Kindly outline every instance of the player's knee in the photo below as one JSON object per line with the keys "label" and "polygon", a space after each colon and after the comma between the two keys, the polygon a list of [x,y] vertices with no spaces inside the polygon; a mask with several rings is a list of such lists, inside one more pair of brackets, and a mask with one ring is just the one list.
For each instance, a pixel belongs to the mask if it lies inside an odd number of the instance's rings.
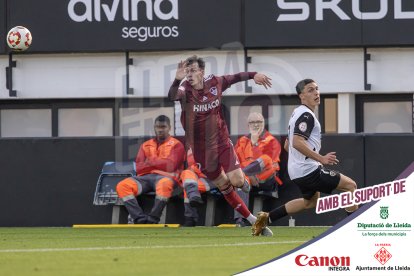
{"label": "player's knee", "polygon": [[196,174],[192,171],[187,169],[187,170],[182,171],[181,176],[180,174],[180,179],[183,184],[189,181],[194,182],[196,183],[198,178]]}
{"label": "player's knee", "polygon": [[245,179],[245,178],[243,173],[239,174],[236,174],[234,175],[229,179],[232,185],[236,187],[242,187],[244,185]]}
{"label": "player's knee", "polygon": [[138,187],[136,182],[131,178],[126,178],[118,183],[116,187],[116,191],[118,195],[119,198],[124,198],[124,197],[132,195],[137,196],[138,194]]}
{"label": "player's knee", "polygon": [[304,200],[304,208],[307,209],[312,209],[316,207],[317,203],[317,198],[316,200],[313,198],[309,200]]}
{"label": "player's knee", "polygon": [[165,198],[169,198],[171,197],[174,185],[174,183],[172,179],[166,177],[161,179],[160,179],[156,185],[156,195]]}
{"label": "player's knee", "polygon": [[348,190],[351,192],[355,191],[357,189],[357,185],[355,181],[351,180],[348,184]]}

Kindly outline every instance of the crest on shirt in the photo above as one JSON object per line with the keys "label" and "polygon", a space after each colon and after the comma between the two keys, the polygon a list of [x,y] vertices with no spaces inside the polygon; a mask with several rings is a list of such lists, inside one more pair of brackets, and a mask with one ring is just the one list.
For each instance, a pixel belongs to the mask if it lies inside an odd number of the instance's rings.
{"label": "crest on shirt", "polygon": [[299,125],[299,130],[303,132],[305,132],[307,129],[307,123],[305,122],[301,122]]}
{"label": "crest on shirt", "polygon": [[217,87],[213,86],[215,87],[211,87],[209,91],[211,91],[209,92],[215,96],[217,96]]}

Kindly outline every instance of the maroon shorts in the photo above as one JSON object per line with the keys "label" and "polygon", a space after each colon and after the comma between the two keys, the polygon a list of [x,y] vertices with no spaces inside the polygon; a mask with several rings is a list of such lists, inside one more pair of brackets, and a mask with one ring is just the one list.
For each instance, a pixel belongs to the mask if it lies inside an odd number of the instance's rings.
{"label": "maroon shorts", "polygon": [[227,173],[240,168],[240,163],[237,156],[232,143],[229,139],[229,142],[217,148],[208,148],[204,149],[200,148],[193,148],[193,152],[194,158],[196,162],[201,164],[201,171],[206,175],[208,179],[213,180],[220,176],[222,170]]}

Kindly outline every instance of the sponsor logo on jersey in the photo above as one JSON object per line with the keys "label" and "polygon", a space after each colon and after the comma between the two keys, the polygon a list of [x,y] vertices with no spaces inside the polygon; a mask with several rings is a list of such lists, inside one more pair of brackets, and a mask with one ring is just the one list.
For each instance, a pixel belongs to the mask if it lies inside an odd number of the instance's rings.
{"label": "sponsor logo on jersey", "polygon": [[299,125],[299,130],[303,132],[305,132],[307,129],[307,123],[305,122],[301,122]]}
{"label": "sponsor logo on jersey", "polygon": [[219,106],[220,102],[219,99],[216,99],[216,100],[209,103],[203,104],[198,104],[200,105],[195,104],[193,108],[193,111],[196,112],[206,112],[215,108]]}
{"label": "sponsor logo on jersey", "polygon": [[202,101],[204,102],[209,99],[205,96],[203,96]]}

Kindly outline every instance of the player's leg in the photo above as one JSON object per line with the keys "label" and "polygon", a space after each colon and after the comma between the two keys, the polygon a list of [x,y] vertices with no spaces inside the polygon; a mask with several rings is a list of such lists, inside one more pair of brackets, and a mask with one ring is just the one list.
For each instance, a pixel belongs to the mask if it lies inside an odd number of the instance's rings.
{"label": "player's leg", "polygon": [[157,224],[159,221],[163,211],[168,202],[171,197],[175,182],[172,178],[167,177],[158,175],[154,181],[155,185],[155,190],[156,194],[153,207],[149,214],[148,219],[148,223]]}
{"label": "player's leg", "polygon": [[305,209],[305,201],[308,201],[302,198],[298,198],[290,201],[285,204],[278,207],[274,209],[269,212],[264,212],[262,211],[257,214],[257,218],[256,222],[252,225],[252,235],[257,236],[261,233],[263,228],[264,228],[271,223],[286,216],[299,212]]}
{"label": "player's leg", "polygon": [[[357,185],[356,182],[347,176],[343,174],[340,174],[340,180],[338,186],[335,188],[338,190],[347,192],[351,192],[352,196],[353,194],[353,192],[357,189]],[[358,205],[354,205],[346,208],[344,209],[346,210],[349,215],[358,209]]]}
{"label": "player's leg", "polygon": [[190,227],[196,226],[198,219],[198,211],[196,207],[201,205],[203,202],[201,197],[201,193],[207,191],[204,183],[193,170],[184,170],[180,176],[182,184],[183,182],[184,194],[184,222],[183,226]]}
{"label": "player's leg", "polygon": [[149,188],[146,183],[138,181],[138,179],[134,177],[130,177],[121,181],[117,184],[116,189],[118,196],[123,202],[128,212],[131,219],[131,223],[135,223],[140,224],[147,222],[147,216],[139,205],[136,197],[144,192]]}
{"label": "player's leg", "polygon": [[[238,211],[234,210],[234,219],[236,226],[241,227],[249,226],[250,225],[247,221]],[[241,188],[235,188],[236,191],[239,196],[248,208],[249,204],[249,199],[250,193],[248,192],[243,191]],[[250,186],[250,183],[247,177],[246,176],[246,182],[247,180]]]}
{"label": "player's leg", "polygon": [[[240,167],[240,163],[238,159],[234,149],[231,142],[227,147],[221,149],[219,153],[219,163],[223,169],[228,180],[226,183],[227,187],[225,189],[223,194],[227,193],[225,196],[226,199],[232,207],[252,225],[256,222],[256,218],[249,210],[245,203],[235,191],[233,187],[241,188],[247,194],[250,190],[250,185],[243,172]],[[267,236],[272,236],[273,234],[269,227],[262,230],[261,234]]]}
{"label": "player's leg", "polygon": [[185,202],[189,203],[192,207],[196,207],[202,205],[203,201],[200,194],[198,180],[199,179],[195,172],[192,171],[187,169],[182,172],[180,176],[187,199]]}
{"label": "player's leg", "polygon": [[318,190],[319,185],[321,185],[320,178],[321,173],[319,169],[306,176],[299,179],[292,180],[298,186],[301,191],[303,198],[294,199],[290,201],[285,204],[274,209],[269,212],[259,212],[257,216],[257,221],[252,227],[252,235],[259,235],[261,230],[264,227],[272,222],[284,217],[290,215],[300,212],[305,209],[314,208],[321,193]]}
{"label": "player's leg", "polygon": [[231,185],[242,190],[243,192],[248,193],[250,192],[250,184],[248,180],[245,176],[241,168],[237,168],[235,169],[230,171],[226,171],[227,178],[228,178]]}
{"label": "player's leg", "polygon": [[[227,175],[222,171],[220,171],[220,173],[218,177],[217,177],[212,181],[215,186],[220,190],[223,195],[225,199],[230,205],[232,208],[238,212],[251,223],[254,223],[256,219],[251,213],[243,201],[236,192],[233,186],[231,185]],[[241,171],[239,167],[240,173]]]}
{"label": "player's leg", "polygon": [[222,148],[218,154],[219,165],[223,170],[225,172],[228,179],[231,185],[237,188],[241,188],[244,192],[249,193],[250,189],[250,185],[243,172],[241,169],[239,160],[233,146],[231,142],[227,146]]}

